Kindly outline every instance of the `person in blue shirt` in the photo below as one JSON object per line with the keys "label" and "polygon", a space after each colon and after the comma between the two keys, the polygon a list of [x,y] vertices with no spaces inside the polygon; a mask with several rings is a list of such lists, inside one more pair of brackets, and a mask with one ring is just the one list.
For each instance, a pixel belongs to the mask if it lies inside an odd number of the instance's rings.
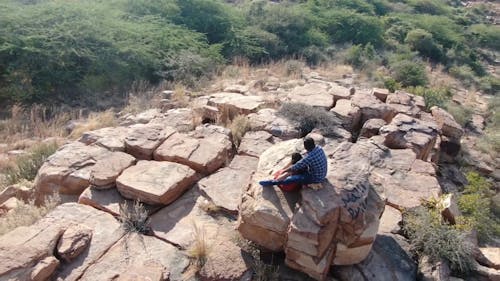
{"label": "person in blue shirt", "polygon": [[280,177],[274,180],[266,180],[258,182],[263,186],[269,186],[295,183],[302,184],[306,184],[319,183],[323,182],[327,174],[327,158],[322,148],[316,145],[312,138],[308,137],[304,139],[304,146],[307,152],[304,158],[288,168],[284,170]]}

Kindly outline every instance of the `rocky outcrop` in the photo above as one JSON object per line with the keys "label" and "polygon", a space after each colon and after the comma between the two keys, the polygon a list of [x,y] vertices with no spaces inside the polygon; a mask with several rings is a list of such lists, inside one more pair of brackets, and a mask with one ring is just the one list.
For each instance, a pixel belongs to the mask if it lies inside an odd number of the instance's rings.
{"label": "rocky outcrop", "polygon": [[57,253],[64,261],[69,262],[75,258],[79,255],[89,246],[92,236],[92,229],[82,225],[72,225],[64,231],[58,242],[57,247]]}
{"label": "rocky outcrop", "polygon": [[222,241],[215,242],[207,256],[207,261],[203,266],[199,272],[200,280],[207,281],[224,281],[235,280],[248,281],[252,280],[252,268],[251,257],[231,241]]}
{"label": "rocky outcrop", "polygon": [[400,113],[387,125],[380,128],[380,134],[385,138],[384,143],[388,148],[399,149],[411,148],[417,155],[417,159],[427,160],[435,143],[438,136],[438,130],[436,124],[422,121],[412,117]]}
{"label": "rocky outcrop", "polygon": [[[46,276],[50,271],[54,272],[53,279],[70,280],[77,280],[89,266],[93,264],[114,244],[123,236],[123,232],[118,222],[110,215],[90,207],[73,203],[61,205],[35,224],[29,227],[20,227],[2,236],[0,240],[0,280],[30,280],[30,276]],[[57,271],[53,271],[53,265],[57,266],[57,262],[54,263],[54,255],[59,241],[67,229],[79,226],[91,230],[92,238],[85,249],[81,254],[74,256],[67,262],[60,262]],[[75,243],[60,242],[66,245],[75,245]],[[66,237],[73,236],[70,229]],[[50,262],[45,262],[48,257]],[[73,247],[62,247],[68,249]],[[79,253],[75,250],[74,254]]]}
{"label": "rocky outcrop", "polygon": [[437,124],[443,135],[447,136],[455,140],[459,141],[462,136],[464,132],[462,128],[455,120],[452,115],[441,108],[435,106],[431,108],[431,112]]}
{"label": "rocky outcrop", "polygon": [[248,96],[240,94],[234,93],[217,93],[215,94],[211,94],[207,104],[211,106],[217,107],[220,112],[231,119],[235,116],[239,114],[247,115],[256,112],[267,103],[265,101],[262,96]]}
{"label": "rocky outcrop", "polygon": [[337,101],[335,106],[330,111],[342,120],[342,125],[347,129],[351,131],[358,129],[360,125],[361,115],[361,110],[358,106],[353,106],[351,101],[347,99],[342,99]]}
{"label": "rocky outcrop", "polygon": [[258,158],[264,151],[270,147],[276,142],[277,142],[276,137],[274,137],[269,133],[265,131],[248,131],[244,136],[238,148],[238,154],[252,156]]}
{"label": "rocky outcrop", "polygon": [[237,213],[240,200],[243,192],[250,183],[251,177],[257,166],[258,159],[253,157],[245,156],[236,156],[228,167],[224,167],[213,174],[199,181],[198,185],[202,193],[204,193],[209,200],[217,206],[226,210],[232,213]]}
{"label": "rocky outcrop", "polygon": [[362,137],[367,138],[371,138],[371,137],[379,134],[379,129],[386,125],[386,122],[382,119],[368,119],[363,125],[360,131],[360,132],[359,136]]}
{"label": "rocky outcrop", "polygon": [[176,132],[174,128],[170,127],[165,127],[158,124],[152,125],[147,125],[140,124],[131,126],[130,132],[125,139],[126,152],[132,155],[136,158],[140,160],[149,160],[153,159],[153,153],[164,140]]}
{"label": "rocky outcrop", "polygon": [[117,177],[127,168],[135,164],[136,159],[132,156],[123,152],[111,152],[105,159],[101,159],[97,161],[95,165],[91,168],[90,175],[90,184],[94,187],[100,189],[105,189],[110,188],[115,186],[115,182]]}
{"label": "rocky outcrop", "polygon": [[390,122],[396,114],[393,108],[387,104],[381,101],[369,92],[359,91],[354,94],[351,99],[352,105],[361,108],[361,123],[363,123],[370,119],[382,119],[386,121],[386,122]]}
{"label": "rocky outcrop", "polygon": [[169,204],[179,197],[183,193],[194,184],[197,179],[196,172],[187,166],[181,164],[170,162],[164,162],[141,160],[134,166],[128,168],[117,178],[116,183],[118,191],[126,198],[140,201],[149,204],[161,204],[165,205]]}
{"label": "rocky outcrop", "polygon": [[287,96],[290,102],[295,103],[300,103],[316,107],[322,107],[328,110],[332,108],[334,103],[333,95],[329,91],[329,85],[325,83],[308,83],[308,84],[294,88]]}
{"label": "rocky outcrop", "polygon": [[389,94],[390,94],[388,89],[378,88],[373,88],[372,91],[372,95],[373,95],[379,99],[380,101],[385,102]]}

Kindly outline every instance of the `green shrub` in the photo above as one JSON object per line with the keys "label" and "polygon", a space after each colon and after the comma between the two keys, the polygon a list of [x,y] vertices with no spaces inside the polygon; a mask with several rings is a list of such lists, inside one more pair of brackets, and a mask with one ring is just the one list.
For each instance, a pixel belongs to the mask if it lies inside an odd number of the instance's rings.
{"label": "green shrub", "polygon": [[467,32],[470,38],[477,42],[477,45],[483,47],[488,47],[497,51],[500,51],[500,26],[494,26],[482,24],[478,24],[470,26]]}
{"label": "green shrub", "polygon": [[427,84],[428,80],[425,70],[425,66],[422,63],[418,62],[404,60],[395,63],[390,66],[394,79],[398,82],[404,87],[413,86],[424,86]]}
{"label": "green shrub", "polygon": [[388,89],[391,93],[393,93],[397,90],[401,88],[401,86],[396,80],[391,77],[385,77],[384,80],[384,87]]}
{"label": "green shrub", "polygon": [[461,223],[469,226],[477,230],[480,241],[487,241],[492,238],[500,236],[500,219],[492,213],[490,206],[491,197],[495,195],[495,192],[491,189],[492,184],[475,172],[469,172],[467,175],[468,184],[458,199],[458,206],[463,215]]}
{"label": "green shrub", "polygon": [[475,82],[476,78],[475,74],[470,66],[464,65],[462,66],[454,66],[449,69],[449,73],[454,77],[456,78],[462,83],[467,86],[472,86]]}
{"label": "green shrub", "polygon": [[16,158],[13,166],[9,167],[3,172],[5,175],[7,185],[15,184],[23,180],[31,181],[35,179],[38,171],[47,158],[51,155],[56,151],[58,147],[56,143],[43,143],[36,146],[29,150],[27,155],[23,155]]}
{"label": "green shrub", "polygon": [[408,235],[411,245],[413,251],[419,255],[426,255],[434,262],[444,259],[449,262],[451,269],[455,271],[466,273],[473,269],[475,263],[473,255],[473,246],[466,238],[466,234],[453,226],[443,222],[440,212],[435,209],[429,209],[420,207],[415,210],[404,212],[403,227],[404,232]]}
{"label": "green shrub", "polygon": [[414,8],[414,10],[420,13],[424,13],[428,14],[437,15],[449,14],[451,11],[450,7],[446,5],[443,1],[439,0],[411,0],[407,3]]}
{"label": "green shrub", "polygon": [[332,113],[322,108],[314,107],[303,104],[295,103],[284,103],[278,112],[278,114],[297,124],[302,136],[306,135],[314,129],[320,129],[325,136],[336,136],[336,128],[341,127],[341,121]]}
{"label": "green shrub", "polygon": [[459,123],[463,128],[472,118],[472,110],[463,106],[456,104],[452,102],[448,102],[445,107],[445,108],[454,118],[457,123]]}
{"label": "green shrub", "polygon": [[484,92],[490,94],[496,94],[500,93],[500,78],[492,76],[493,75],[489,75],[481,78],[479,82],[479,89]]}
{"label": "green shrub", "polygon": [[405,39],[405,43],[409,45],[412,49],[418,51],[422,56],[427,57],[435,61],[441,61],[443,58],[443,54],[442,47],[434,41],[432,34],[422,29],[415,29],[410,31],[407,35]]}
{"label": "green shrub", "polygon": [[410,93],[417,95],[423,96],[426,104],[426,108],[429,109],[434,106],[438,106],[444,108],[447,103],[450,99],[452,95],[451,91],[447,88],[429,88],[419,86],[415,87],[411,87],[407,89]]}

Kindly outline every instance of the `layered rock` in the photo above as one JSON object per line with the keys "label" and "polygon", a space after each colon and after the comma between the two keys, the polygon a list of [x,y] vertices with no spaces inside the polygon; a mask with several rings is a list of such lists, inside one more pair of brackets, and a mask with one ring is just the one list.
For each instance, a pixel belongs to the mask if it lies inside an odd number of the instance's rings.
{"label": "layered rock", "polygon": [[425,110],[425,102],[422,96],[416,96],[402,91],[398,91],[394,93],[387,96],[386,102],[396,113],[403,113],[410,116],[418,118],[421,114],[421,110]]}
{"label": "layered rock", "polygon": [[387,125],[380,128],[380,134],[385,138],[384,143],[387,147],[395,149],[401,149],[410,148],[417,154],[417,158],[420,159],[427,160],[438,136],[438,130],[435,123],[425,122],[401,113],[400,113]]}
{"label": "layered rock", "polygon": [[166,127],[159,124],[152,125],[146,124],[147,125],[140,124],[131,126],[130,132],[125,139],[126,152],[132,155],[136,158],[142,160],[149,160],[153,159],[153,153],[164,140],[176,132],[174,128],[170,127]]}
{"label": "layered rock", "polygon": [[149,204],[168,204],[172,202],[180,196],[184,192],[194,184],[197,179],[196,172],[187,166],[181,164],[170,162],[162,162],[141,160],[134,166],[128,168],[117,178],[116,183],[118,191],[126,198],[140,201]]}
{"label": "layered rock", "polygon": [[215,173],[199,181],[198,185],[201,191],[205,194],[207,198],[217,206],[222,208],[230,212],[235,213],[238,211],[238,205],[241,199],[242,194],[249,184],[251,177],[257,166],[258,159],[254,157],[244,156],[236,156],[228,167],[220,169]]}
{"label": "layered rock", "polygon": [[390,122],[395,115],[395,112],[393,108],[387,104],[381,101],[372,94],[370,93],[360,91],[354,94],[351,99],[352,105],[361,108],[361,123],[363,123],[370,119],[382,119],[386,121],[386,122]]}
{"label": "layered rock", "polygon": [[332,84],[331,82],[329,91],[333,96],[335,105],[337,104],[339,100],[346,99],[350,99],[352,94],[353,94],[350,89],[340,85],[333,83]]}
{"label": "layered rock", "polygon": [[168,110],[160,117],[151,120],[148,124],[151,125],[158,125],[164,127],[172,127],[179,132],[187,132],[193,130],[194,126],[195,118],[195,112],[190,108],[174,108]]}
{"label": "layered rock", "polygon": [[442,134],[455,140],[459,141],[462,136],[464,132],[462,128],[455,120],[451,114],[440,108],[436,106],[431,108],[431,112],[437,124],[439,129],[441,130]]}
{"label": "layered rock", "polygon": [[205,281],[212,280],[235,280],[248,281],[252,280],[251,257],[231,241],[226,241],[222,240],[214,244],[208,254],[206,263],[204,264],[199,273],[200,279]]}
{"label": "layered rock", "polygon": [[379,129],[386,125],[386,122],[382,119],[368,119],[363,125],[358,136],[366,138],[371,138],[371,137],[379,134]]}
{"label": "layered rock", "polygon": [[372,90],[372,94],[380,100],[380,101],[385,102],[389,94],[390,94],[388,89],[380,88],[373,88]]}
{"label": "layered rock", "polygon": [[39,170],[35,180],[35,196],[38,203],[42,203],[45,196],[54,193],[75,195],[79,195],[90,183],[92,167],[101,159],[105,159],[110,155],[109,151],[101,147],[94,145],[87,146],[80,142],[74,142],[61,147],[56,153],[49,157]]}
{"label": "layered rock", "polygon": [[248,131],[244,136],[239,145],[238,150],[238,154],[251,156],[254,157],[259,157],[263,152],[274,144],[276,140],[271,134],[265,131]]}
{"label": "layered rock", "polygon": [[337,101],[335,107],[329,111],[333,113],[342,120],[342,125],[348,130],[352,131],[358,128],[361,118],[361,110],[358,106],[353,106],[351,101],[347,99],[342,99]]}
{"label": "layered rock", "polygon": [[170,161],[180,163],[186,165],[200,173],[212,173],[220,167],[225,164],[227,160],[231,155],[232,145],[230,138],[224,133],[214,130],[215,131],[204,130],[200,130],[187,134],[176,133],[170,136],[158,147],[154,153],[154,159],[158,161]]}
{"label": "layered rock", "polygon": [[111,151],[125,151],[125,139],[128,133],[129,128],[125,127],[108,127],[92,131],[86,132],[80,137],[79,141],[87,145],[94,144],[101,146]]}
{"label": "layered rock", "polygon": [[[124,235],[119,223],[110,215],[90,207],[73,203],[67,203],[59,206],[42,219],[30,227],[20,227],[2,236],[0,240],[0,280],[30,280],[30,276],[35,276],[47,275],[47,268],[53,272],[53,279],[70,280],[78,280],[85,270],[94,263],[114,244]],[[53,271],[53,262],[47,263],[43,261],[48,258],[54,260],[52,253],[55,253],[58,242],[64,235],[65,231],[74,226],[80,226],[91,230],[92,238],[85,249],[81,254],[74,256],[68,262],[60,263],[57,267],[57,271]]]}
{"label": "layered rock", "polygon": [[227,116],[231,119],[235,116],[239,114],[247,115],[248,114],[257,112],[258,110],[266,104],[265,100],[260,96],[248,96],[236,93],[218,93],[210,95],[209,103],[207,104],[212,106],[217,107],[222,114]]}
{"label": "layered rock", "polygon": [[260,110],[256,113],[248,115],[249,122],[251,127],[252,131],[265,131],[275,136],[285,140],[300,137],[300,132],[297,128],[297,126],[286,119],[277,115],[277,110],[269,108],[265,108]]}
{"label": "layered rock", "polygon": [[329,91],[329,85],[325,83],[308,83],[308,84],[294,88],[288,95],[288,99],[293,103],[300,103],[316,107],[322,107],[328,110],[333,107],[334,101],[332,94]]}
{"label": "layered rock", "polygon": [[136,160],[133,156],[122,152],[111,152],[105,159],[101,159],[97,161],[95,165],[91,168],[90,177],[90,184],[94,187],[100,189],[105,189],[110,188],[115,186],[115,182],[117,177],[121,174],[123,170],[135,164]]}
{"label": "layered rock", "polygon": [[58,242],[57,247],[57,253],[64,261],[69,262],[78,256],[89,246],[92,236],[92,229],[82,225],[72,225],[64,231]]}

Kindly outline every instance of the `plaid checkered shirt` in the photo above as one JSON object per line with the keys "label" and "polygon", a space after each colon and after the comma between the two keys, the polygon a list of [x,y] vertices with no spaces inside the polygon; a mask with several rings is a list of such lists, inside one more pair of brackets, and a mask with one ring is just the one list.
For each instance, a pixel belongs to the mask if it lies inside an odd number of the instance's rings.
{"label": "plaid checkered shirt", "polygon": [[317,183],[322,182],[325,178],[327,174],[327,159],[324,152],[322,148],[317,145],[313,150],[307,153],[305,157],[291,167],[289,170],[293,172],[306,171],[312,176],[313,182]]}

